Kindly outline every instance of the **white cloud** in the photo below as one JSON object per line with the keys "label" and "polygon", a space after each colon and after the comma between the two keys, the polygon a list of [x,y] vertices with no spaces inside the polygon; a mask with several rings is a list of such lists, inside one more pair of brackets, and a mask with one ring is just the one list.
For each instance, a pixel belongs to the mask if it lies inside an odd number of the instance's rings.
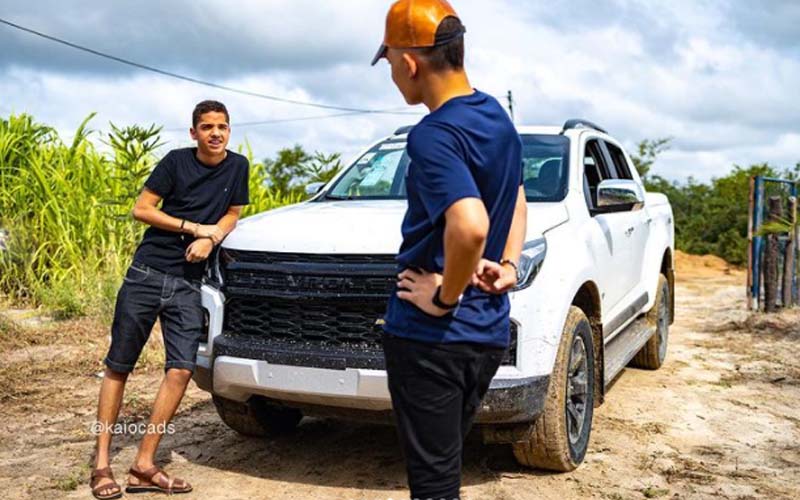
{"label": "white cloud", "polygon": [[[473,85],[496,96],[513,89],[519,124],[558,124],[573,116],[594,119],[630,147],[643,138],[673,137],[673,148],[658,161],[653,171],[676,180],[691,174],[702,180],[727,172],[733,165],[767,161],[783,168],[800,160],[798,141],[800,117],[800,57],[797,40],[787,29],[800,23],[800,11],[790,2],[771,1],[768,9],[753,3],[722,1],[657,3],[633,0],[551,2],[454,0],[467,28],[467,66]],[[266,3],[252,0],[218,11],[208,1],[157,3],[147,15],[120,4],[79,2],[72,17],[61,23],[40,5],[17,4],[13,13],[20,22],[158,66],[199,75],[229,85],[297,99],[368,108],[394,108],[404,106],[385,65],[369,68],[368,61],[381,37],[385,4],[364,0],[342,3],[284,0]],[[160,123],[168,128],[187,125],[192,105],[202,98],[217,97],[228,104],[234,121],[234,143],[248,137],[258,158],[273,154],[278,148],[299,143],[312,150],[354,152],[371,141],[417,119],[409,116],[359,116],[236,129],[236,123],[326,113],[230,94],[121,67],[17,34],[0,27],[0,40],[16,55],[0,61],[0,112],[25,111],[69,134],[89,111],[99,111],[94,127],[105,128],[107,123]],[[187,143],[186,133],[169,132],[170,147]],[[755,18],[766,32],[775,26],[775,36],[761,36],[752,27]],[[131,18],[123,27],[107,20]]]}
{"label": "white cloud", "polygon": [[742,145],[716,150],[703,150],[690,152],[678,149],[665,152],[658,163],[654,167],[651,173],[671,179],[685,179],[691,176],[700,181],[707,181],[713,177],[723,176],[735,165],[746,167],[750,165],[768,162],[779,170],[794,168],[795,164],[800,163],[800,133],[786,133],[756,145]]}
{"label": "white cloud", "polygon": [[[188,133],[193,105],[206,98],[220,98],[225,102],[232,117],[232,147],[249,141],[258,160],[272,154],[279,149],[296,143],[304,145],[307,149],[352,154],[377,137],[386,135],[399,126],[414,122],[419,117],[399,115],[343,117],[272,125],[237,127],[236,123],[322,115],[335,112],[310,108],[299,111],[295,106],[251,99],[245,96],[217,92],[186,82],[175,82],[146,74],[131,77],[123,76],[111,79],[46,73],[29,70],[13,69],[0,78],[0,95],[13,97],[7,101],[12,112],[25,112],[57,128],[64,139],[69,139],[80,122],[91,112],[98,113],[89,127],[102,133],[109,130],[109,122],[121,125],[135,123],[164,125],[165,148],[180,147],[191,144]],[[301,87],[289,85],[269,76],[250,77],[223,83],[242,88],[250,88],[299,100],[309,100],[313,98]],[[362,101],[362,106],[392,108],[400,106],[399,98],[386,97],[383,102],[378,94],[375,99]]]}

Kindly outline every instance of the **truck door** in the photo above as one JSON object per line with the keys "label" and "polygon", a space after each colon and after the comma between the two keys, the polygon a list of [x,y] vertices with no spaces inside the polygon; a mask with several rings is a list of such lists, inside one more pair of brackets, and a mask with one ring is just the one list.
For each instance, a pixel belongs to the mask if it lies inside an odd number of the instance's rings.
{"label": "truck door", "polygon": [[589,226],[593,236],[589,239],[600,289],[603,314],[607,318],[616,315],[621,307],[621,300],[628,295],[633,284],[630,269],[631,247],[629,243],[630,237],[627,232],[632,223],[632,215],[628,212],[602,213],[592,213],[597,204],[597,188],[602,180],[616,178],[616,170],[608,159],[600,139],[589,139],[586,143],[583,156],[584,176],[583,183],[587,206],[591,215],[591,222]]}
{"label": "truck door", "polygon": [[[637,301],[645,290],[642,283],[644,261],[651,223],[648,214],[649,207],[645,206],[640,210],[631,211],[626,219],[627,228],[625,230],[629,252],[628,276],[629,282],[628,288],[632,294],[625,302],[632,303]],[[616,172],[616,178],[634,180],[631,171],[632,166],[628,162],[621,148],[610,141],[603,141],[603,145],[607,154],[607,160]]]}

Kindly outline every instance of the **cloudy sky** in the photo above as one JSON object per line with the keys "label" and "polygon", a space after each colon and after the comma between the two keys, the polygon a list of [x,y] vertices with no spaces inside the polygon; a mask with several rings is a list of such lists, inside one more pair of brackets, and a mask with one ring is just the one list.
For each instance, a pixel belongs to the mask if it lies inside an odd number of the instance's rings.
{"label": "cloudy sky", "polygon": [[[701,180],[726,173],[733,165],[767,161],[782,169],[800,161],[800,0],[705,0],[701,1],[615,0],[452,0],[467,28],[467,68],[474,87],[497,96],[514,91],[517,124],[559,124],[571,117],[584,117],[600,123],[630,148],[642,138],[673,137],[672,149],[661,157],[654,172],[675,180],[692,175]],[[368,66],[381,38],[388,1],[258,0],[215,2],[204,0],[113,2],[102,1],[0,0],[0,18],[97,50],[176,73],[260,93],[339,106],[375,109],[403,109],[404,102],[391,83],[388,65]],[[92,123],[94,130],[108,130],[108,124],[155,123],[165,126],[166,148],[188,145],[191,108],[200,99],[215,98],[226,102],[233,118],[233,145],[248,139],[258,159],[271,155],[279,148],[298,143],[310,150],[344,153],[346,158],[398,126],[417,122],[425,109],[409,108],[420,115],[363,115],[236,127],[240,123],[318,116],[336,112],[247,97],[165,77],[92,56],[0,25],[0,114],[27,112],[59,129],[67,138],[90,111],[99,113]]]}

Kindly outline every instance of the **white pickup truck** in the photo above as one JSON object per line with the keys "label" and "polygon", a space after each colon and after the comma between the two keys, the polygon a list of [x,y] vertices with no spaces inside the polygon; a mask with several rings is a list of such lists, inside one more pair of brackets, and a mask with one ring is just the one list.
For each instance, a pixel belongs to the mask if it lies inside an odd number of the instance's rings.
{"label": "white pickup truck", "polygon": [[[591,122],[570,119],[563,127],[521,127],[525,186],[528,204],[527,236],[518,285],[511,293],[511,346],[489,389],[476,420],[486,441],[510,443],[520,464],[559,471],[572,470],[582,462],[588,446],[594,408],[602,403],[605,391],[626,365],[655,370],[664,362],[674,307],[673,216],[665,195],[646,192],[631,161],[617,141]],[[208,338],[200,347],[195,381],[212,395],[221,419],[232,428],[246,435],[263,435],[293,428],[305,414],[390,422],[391,406],[380,342],[380,327],[397,270],[394,258],[401,242],[400,225],[406,209],[404,175],[409,159],[404,149],[409,126],[367,148],[328,185],[312,187],[312,200],[243,219],[212,261],[201,294],[208,316]]]}

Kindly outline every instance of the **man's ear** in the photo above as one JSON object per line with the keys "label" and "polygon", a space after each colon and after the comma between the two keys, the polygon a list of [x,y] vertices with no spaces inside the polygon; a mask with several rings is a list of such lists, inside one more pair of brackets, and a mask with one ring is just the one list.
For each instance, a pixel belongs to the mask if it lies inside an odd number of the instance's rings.
{"label": "man's ear", "polygon": [[407,73],[408,79],[413,79],[417,76],[419,68],[418,62],[409,52],[403,52],[402,57],[403,63]]}
{"label": "man's ear", "polygon": [[197,133],[194,127],[193,127],[189,130],[191,138],[194,140],[198,140]]}

